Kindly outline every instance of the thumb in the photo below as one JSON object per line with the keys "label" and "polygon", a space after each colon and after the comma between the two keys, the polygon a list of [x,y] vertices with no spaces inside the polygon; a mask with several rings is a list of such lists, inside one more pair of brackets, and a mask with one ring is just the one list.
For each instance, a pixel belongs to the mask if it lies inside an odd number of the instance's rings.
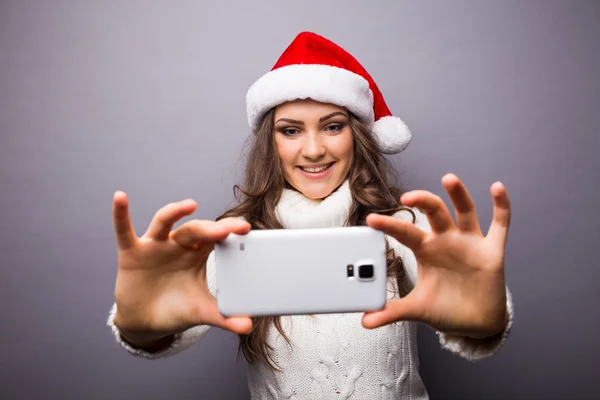
{"label": "thumb", "polygon": [[362,319],[362,326],[368,329],[374,329],[398,321],[416,321],[420,320],[420,305],[417,301],[415,296],[412,293],[401,299],[396,299],[388,301],[383,309],[378,311],[366,312]]}
{"label": "thumb", "polygon": [[222,323],[224,329],[240,334],[248,334],[252,331],[253,327],[253,323],[250,317],[231,317],[225,319]]}
{"label": "thumb", "polygon": [[244,316],[236,316],[226,317],[220,313],[216,299],[210,295],[210,298],[206,299],[200,313],[197,315],[198,319],[198,323],[210,325],[239,334],[247,334],[252,331],[253,325],[251,318]]}

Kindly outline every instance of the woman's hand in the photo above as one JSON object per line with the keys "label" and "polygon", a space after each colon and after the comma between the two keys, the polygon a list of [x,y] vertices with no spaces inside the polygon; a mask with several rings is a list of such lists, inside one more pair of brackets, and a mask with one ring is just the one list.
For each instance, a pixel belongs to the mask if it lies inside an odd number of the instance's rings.
{"label": "woman's hand", "polygon": [[206,264],[215,242],[226,238],[230,233],[245,234],[251,229],[247,222],[232,218],[224,219],[217,222],[192,220],[173,231],[173,225],[182,218],[193,213],[198,205],[191,199],[166,205],[156,213],[144,235],[138,238],[135,233],[129,215],[127,195],[122,192],[116,192],[113,199],[113,212],[118,251],[118,270],[115,289],[117,311],[114,322],[125,338],[132,337],[151,342],[201,324],[211,325],[238,333],[248,333],[252,327],[252,319],[244,317],[225,318],[219,313],[216,301],[209,291],[206,276]]}
{"label": "woman's hand", "polygon": [[494,204],[493,220],[486,236],[482,233],[473,201],[463,183],[454,174],[447,174],[442,180],[455,208],[456,226],[448,209],[440,197],[426,191],[414,191],[403,194],[401,202],[408,207],[417,207],[425,212],[432,228],[432,233],[426,233],[411,223],[391,217],[373,214],[368,217],[367,224],[388,234],[412,250],[416,258],[418,266],[418,279],[415,287],[405,298],[388,301],[383,310],[366,313],[363,318],[363,325],[367,328],[374,328],[400,320],[410,320],[422,322],[441,332],[477,338],[492,336],[503,331],[508,321],[506,305],[507,298],[504,273],[504,254],[510,220],[510,202],[504,186],[499,181],[490,186]]}

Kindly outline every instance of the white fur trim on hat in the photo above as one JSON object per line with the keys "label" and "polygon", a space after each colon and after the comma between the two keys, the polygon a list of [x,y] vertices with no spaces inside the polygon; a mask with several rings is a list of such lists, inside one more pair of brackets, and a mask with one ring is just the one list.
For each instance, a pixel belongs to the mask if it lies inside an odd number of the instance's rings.
{"label": "white fur trim on hat", "polygon": [[411,133],[408,127],[400,118],[393,116],[385,116],[376,121],[373,126],[372,130],[374,134],[379,141],[381,152],[387,154],[395,154],[404,150],[408,145],[411,139]]}
{"label": "white fur trim on hat", "polygon": [[255,130],[266,112],[272,108],[287,101],[309,98],[320,102],[334,104],[348,109],[371,129],[374,121],[373,100],[373,94],[370,89],[368,81],[359,75],[341,68],[327,65],[305,64],[295,64],[273,70],[264,75],[253,84],[248,91],[246,97],[248,121],[251,128]]}

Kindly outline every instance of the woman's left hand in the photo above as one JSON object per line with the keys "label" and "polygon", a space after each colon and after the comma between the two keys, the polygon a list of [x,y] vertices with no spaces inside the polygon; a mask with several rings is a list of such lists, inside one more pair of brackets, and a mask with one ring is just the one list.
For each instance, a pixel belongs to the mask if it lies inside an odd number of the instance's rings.
{"label": "woman's left hand", "polygon": [[418,278],[415,288],[405,297],[388,301],[383,310],[365,313],[363,317],[363,327],[376,328],[396,321],[409,320],[422,322],[441,332],[477,338],[492,336],[503,331],[508,321],[507,300],[504,272],[504,255],[510,220],[510,202],[504,186],[499,181],[490,186],[494,204],[493,220],[486,236],[482,233],[473,201],[463,183],[454,174],[447,174],[442,180],[455,208],[456,226],[448,209],[440,197],[426,191],[414,191],[403,194],[401,201],[405,206],[416,207],[425,212],[432,228],[432,233],[425,232],[413,224],[393,217],[373,214],[367,218],[367,224],[391,236],[413,251],[418,264]]}

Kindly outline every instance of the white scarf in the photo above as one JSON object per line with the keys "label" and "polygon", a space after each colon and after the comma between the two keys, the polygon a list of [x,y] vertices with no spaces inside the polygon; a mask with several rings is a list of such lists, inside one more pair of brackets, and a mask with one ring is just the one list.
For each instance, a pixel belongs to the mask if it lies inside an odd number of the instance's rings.
{"label": "white scarf", "polygon": [[278,218],[285,228],[316,228],[339,227],[344,226],[352,204],[352,197],[348,179],[342,185],[323,200],[310,199],[301,193],[295,190],[284,188],[281,198],[276,207],[275,211]]}

